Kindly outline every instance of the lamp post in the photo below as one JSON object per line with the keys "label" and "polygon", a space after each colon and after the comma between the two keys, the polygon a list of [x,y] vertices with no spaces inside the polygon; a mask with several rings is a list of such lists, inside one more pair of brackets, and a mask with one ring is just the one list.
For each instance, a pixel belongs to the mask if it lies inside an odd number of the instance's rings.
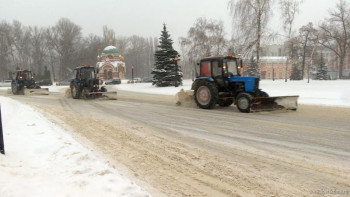
{"label": "lamp post", "polygon": [[134,83],[134,78],[133,74],[134,66],[132,66],[132,79],[131,83]]}
{"label": "lamp post", "polygon": [[4,144],[3,133],[2,121],[1,116],[1,104],[0,107],[0,152],[1,154],[5,154]]}
{"label": "lamp post", "polygon": [[178,87],[179,85],[178,80],[177,82],[178,76],[178,63],[177,63],[179,60],[178,56],[176,56],[174,57],[175,65],[175,75],[174,80],[175,84],[174,82],[175,87]]}

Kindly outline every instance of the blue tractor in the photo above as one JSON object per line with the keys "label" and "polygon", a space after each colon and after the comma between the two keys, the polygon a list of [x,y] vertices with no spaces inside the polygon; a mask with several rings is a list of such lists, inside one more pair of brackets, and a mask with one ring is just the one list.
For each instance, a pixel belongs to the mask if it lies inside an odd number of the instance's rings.
{"label": "blue tractor", "polygon": [[32,71],[27,70],[23,69],[21,70],[17,70],[17,71],[13,73],[13,78],[11,84],[11,89],[13,94],[16,95],[35,94],[48,95],[49,93],[48,88],[42,88],[38,85],[35,82],[35,76],[32,72]]}
{"label": "blue tractor", "polygon": [[103,85],[101,88],[99,87],[100,83],[100,81],[97,76],[97,69],[93,67],[89,66],[82,66],[74,69],[74,76],[70,83],[71,94],[73,99],[77,99],[81,98],[85,99],[98,98],[104,95],[109,94],[115,94],[116,96],[116,92],[107,92],[107,90]]}
{"label": "blue tractor", "polygon": [[265,92],[259,89],[259,84],[260,78],[252,76],[241,76],[240,71],[243,65],[242,59],[229,54],[228,56],[219,56],[203,58],[199,64],[199,74],[192,85],[192,89],[194,92],[194,98],[198,107],[205,109],[212,109],[218,104],[219,106],[226,107],[235,104],[239,111],[247,113],[254,111],[260,111],[282,109],[297,110],[297,102],[298,96],[289,96],[271,97]]}

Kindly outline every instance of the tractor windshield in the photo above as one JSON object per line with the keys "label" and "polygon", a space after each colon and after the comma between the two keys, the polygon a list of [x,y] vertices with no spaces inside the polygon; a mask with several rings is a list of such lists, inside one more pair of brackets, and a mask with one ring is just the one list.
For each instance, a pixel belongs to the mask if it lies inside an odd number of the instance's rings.
{"label": "tractor windshield", "polygon": [[227,59],[224,64],[226,65],[227,71],[229,74],[234,75],[238,75],[237,68],[237,63],[235,59]]}
{"label": "tractor windshield", "polygon": [[94,79],[95,77],[95,73],[94,68],[84,68],[86,69],[81,69],[81,75],[82,79]]}
{"label": "tractor windshield", "polygon": [[31,79],[32,77],[32,73],[27,71],[22,71],[18,73],[18,78],[21,79],[26,80],[27,79]]}

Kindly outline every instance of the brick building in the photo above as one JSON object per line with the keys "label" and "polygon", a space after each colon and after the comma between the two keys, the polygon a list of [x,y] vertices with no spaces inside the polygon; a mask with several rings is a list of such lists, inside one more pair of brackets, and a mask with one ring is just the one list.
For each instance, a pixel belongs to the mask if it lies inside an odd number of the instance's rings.
{"label": "brick building", "polygon": [[[286,57],[284,56],[264,56],[260,58],[260,78],[263,79],[273,79],[273,75],[274,75],[274,79],[285,79],[286,63]],[[247,70],[250,60],[246,59],[244,62],[243,71],[243,75],[248,75]],[[290,78],[292,65],[291,67],[291,62],[289,62],[287,66],[288,67],[287,72],[288,70],[288,79]]]}

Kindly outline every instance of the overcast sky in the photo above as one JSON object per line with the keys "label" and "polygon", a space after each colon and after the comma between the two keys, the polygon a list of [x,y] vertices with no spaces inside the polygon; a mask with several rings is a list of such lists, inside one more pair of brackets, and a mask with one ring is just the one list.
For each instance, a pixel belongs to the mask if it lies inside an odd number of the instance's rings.
{"label": "overcast sky", "polygon": [[[169,31],[175,43],[180,36],[186,36],[189,29],[198,17],[205,17],[214,19],[223,20],[228,38],[231,32],[231,21],[228,8],[228,0],[0,0],[0,20],[5,20],[9,22],[13,20],[18,20],[25,25],[39,26],[41,27],[54,26],[60,18],[65,17],[82,27],[84,36],[93,33],[102,36],[102,27],[105,25],[115,30],[117,36],[123,36],[138,35],[148,37],[159,37],[162,28],[162,24],[166,23]],[[296,27],[312,22],[316,23],[327,16],[329,8],[335,8],[337,0],[305,0],[302,5],[300,14],[296,18]],[[280,15],[277,6],[274,10],[274,16],[271,25],[276,31],[281,25],[279,20]]]}

